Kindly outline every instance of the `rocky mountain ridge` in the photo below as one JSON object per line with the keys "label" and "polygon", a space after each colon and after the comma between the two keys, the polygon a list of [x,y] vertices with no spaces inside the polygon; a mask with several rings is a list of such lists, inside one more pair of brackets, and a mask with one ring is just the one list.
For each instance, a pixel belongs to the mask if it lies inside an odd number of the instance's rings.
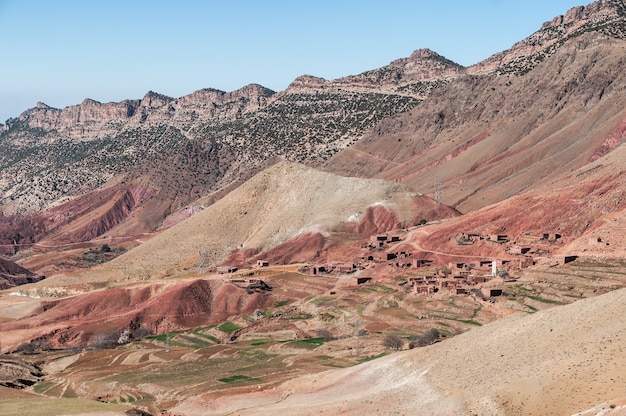
{"label": "rocky mountain ridge", "polygon": [[[554,138],[550,145],[559,149],[593,145],[581,153],[571,153],[558,163],[570,169],[581,166],[597,154],[612,150],[622,138],[607,139],[620,122],[619,103],[621,53],[622,49],[623,2],[601,0],[548,22],[535,34],[506,51],[467,69],[429,50],[420,50],[387,66],[360,74],[329,81],[309,76],[298,77],[286,90],[278,93],[254,84],[230,93],[206,88],[177,99],[149,91],[142,99],[103,104],[91,100],[59,110],[40,104],[6,123],[0,134],[0,205],[4,214],[31,214],[57,207],[104,186],[142,188],[151,195],[153,215],[148,219],[137,216],[127,229],[158,230],[166,217],[190,205],[213,202],[265,168],[282,160],[301,162],[337,173],[401,181],[431,196],[433,181],[445,183],[444,201],[465,211],[503,199],[531,186],[537,177],[550,179],[561,167],[541,165],[549,149],[545,136]],[[602,130],[585,143],[580,134],[562,145],[563,127],[568,119],[572,130],[586,122],[583,132],[593,128],[592,116],[579,116],[589,110],[602,119]],[[532,66],[524,64],[513,71],[500,70],[506,65],[532,55]],[[512,176],[519,176],[520,185],[510,186]],[[542,54],[543,61],[533,58]]]}
{"label": "rocky mountain ridge", "polygon": [[572,8],[564,15],[560,15],[549,21],[544,23],[540,29],[525,39],[515,44],[507,50],[495,54],[483,61],[468,68],[468,73],[475,74],[495,73],[500,75],[510,73],[518,75],[522,75],[533,69],[536,65],[555,53],[565,42],[590,32],[597,32],[612,38],[626,39],[626,6],[622,0],[599,0],[586,6],[580,6]]}

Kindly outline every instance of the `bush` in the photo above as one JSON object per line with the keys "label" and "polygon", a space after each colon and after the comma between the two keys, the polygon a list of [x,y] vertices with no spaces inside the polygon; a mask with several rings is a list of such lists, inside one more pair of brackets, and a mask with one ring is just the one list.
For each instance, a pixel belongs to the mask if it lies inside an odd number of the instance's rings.
{"label": "bush", "polygon": [[390,334],[385,337],[383,341],[383,345],[388,348],[396,350],[398,350],[402,348],[404,343],[403,339],[399,336],[394,334]]}
{"label": "bush", "polygon": [[325,329],[321,329],[317,331],[317,335],[319,338],[323,338],[325,342],[331,341],[336,339],[336,338],[329,330]]}
{"label": "bush", "polygon": [[426,346],[432,344],[438,340],[440,335],[439,331],[433,327],[427,332],[416,339],[411,341],[409,344],[409,348],[412,349],[416,347],[421,347]]}
{"label": "bush", "polygon": [[17,347],[16,352],[20,352],[24,354],[33,354],[44,351],[48,351],[53,348],[49,341],[45,340],[33,340],[35,341],[27,342],[22,344]]}
{"label": "bush", "polygon": [[120,332],[113,332],[105,335],[98,335],[93,338],[92,345],[95,349],[108,349],[117,347],[117,342],[120,337]]}
{"label": "bush", "polygon": [[153,335],[152,331],[148,328],[140,326],[140,327],[135,330],[132,334],[133,338],[136,339],[142,339],[149,336]]}

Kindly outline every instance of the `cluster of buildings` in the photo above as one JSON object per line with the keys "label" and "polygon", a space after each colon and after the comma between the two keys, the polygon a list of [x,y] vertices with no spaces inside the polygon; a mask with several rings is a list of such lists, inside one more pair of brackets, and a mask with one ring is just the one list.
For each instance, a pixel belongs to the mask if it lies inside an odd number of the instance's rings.
{"label": "cluster of buildings", "polygon": [[[480,289],[477,290],[483,298],[490,298],[502,295],[502,289],[498,287],[493,287],[482,285],[499,277],[502,278],[508,275],[504,269],[498,269],[498,265],[502,266],[502,261],[493,260],[491,261],[483,261],[472,263],[452,263],[446,268],[439,269],[437,272],[427,275],[411,277],[408,281],[400,283],[405,287],[405,291],[411,291],[417,294],[433,294],[444,290],[456,295],[467,295],[476,285],[480,285]],[[499,279],[500,283],[504,279]]]}

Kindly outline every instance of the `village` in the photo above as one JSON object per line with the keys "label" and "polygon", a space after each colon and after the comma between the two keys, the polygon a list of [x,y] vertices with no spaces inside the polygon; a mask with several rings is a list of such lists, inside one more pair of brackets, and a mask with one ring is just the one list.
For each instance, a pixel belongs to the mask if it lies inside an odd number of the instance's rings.
{"label": "village", "polygon": [[[477,243],[496,244],[504,256],[496,258],[478,258],[474,255],[451,254],[445,257],[460,259],[443,263],[439,260],[428,258],[428,253],[420,250],[410,251],[403,242],[406,237],[406,229],[404,233],[378,234],[370,236],[369,241],[360,245],[360,254],[349,261],[330,261],[322,263],[306,264],[299,268],[300,273],[315,277],[334,276],[351,276],[352,284],[347,286],[359,286],[396,277],[398,289],[408,294],[430,296],[438,293],[459,296],[472,295],[482,300],[494,302],[506,292],[505,288],[509,285],[515,285],[519,278],[515,276],[517,272],[535,265],[539,262],[553,266],[569,263],[576,260],[577,256],[550,256],[553,245],[562,245],[563,239],[559,233],[544,233],[534,236],[528,233],[522,241],[511,241],[507,235],[498,234],[462,233],[456,237],[456,245],[461,246],[472,246]],[[264,274],[261,270],[270,266],[267,260],[257,260],[250,270],[240,270],[234,266],[219,266],[214,271],[220,275],[237,273],[237,278],[230,278],[230,282],[249,291],[271,290],[271,286],[259,278]],[[402,247],[396,252],[393,247]]]}

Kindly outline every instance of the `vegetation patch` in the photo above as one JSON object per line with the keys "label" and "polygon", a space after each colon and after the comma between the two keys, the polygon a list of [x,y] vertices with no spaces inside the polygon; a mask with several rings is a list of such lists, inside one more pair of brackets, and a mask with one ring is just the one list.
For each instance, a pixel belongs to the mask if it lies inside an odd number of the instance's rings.
{"label": "vegetation patch", "polygon": [[278,308],[284,306],[285,306],[291,302],[291,300],[281,300],[283,301],[279,301],[275,302],[274,307]]}
{"label": "vegetation patch", "polygon": [[238,325],[227,321],[217,327],[220,331],[227,333],[234,332],[243,328]]}
{"label": "vegetation patch", "polygon": [[220,343],[220,340],[216,337],[212,335],[209,334],[199,333],[194,332],[194,335],[213,341],[215,343]]}
{"label": "vegetation patch", "polygon": [[49,381],[46,381],[39,383],[34,386],[33,389],[35,392],[41,394],[48,390],[56,384],[54,383]]}
{"label": "vegetation patch", "polygon": [[266,351],[259,349],[249,348],[251,349],[244,349],[237,352],[239,354],[244,356],[253,357],[260,359],[267,359],[273,357],[273,355],[269,354],[266,353]]}
{"label": "vegetation patch", "polygon": [[543,298],[539,296],[537,296],[527,295],[528,298],[536,301],[549,304],[562,305],[566,304],[565,302],[559,301]]}
{"label": "vegetation patch", "polygon": [[388,352],[382,352],[378,354],[358,359],[357,361],[360,363],[371,361],[382,357],[388,354],[386,353]]}
{"label": "vegetation patch", "polygon": [[244,375],[233,375],[233,376],[217,379],[220,381],[224,383],[235,383],[247,381],[251,381],[260,380],[259,378],[255,378]]}
{"label": "vegetation patch", "polygon": [[314,349],[324,344],[324,338],[320,337],[318,338],[312,338],[294,341],[290,342],[290,344],[295,345],[293,346],[309,349]]}
{"label": "vegetation patch", "polygon": [[302,311],[296,313],[287,315],[280,318],[280,320],[302,320],[309,319],[313,318],[313,315],[307,312]]}

